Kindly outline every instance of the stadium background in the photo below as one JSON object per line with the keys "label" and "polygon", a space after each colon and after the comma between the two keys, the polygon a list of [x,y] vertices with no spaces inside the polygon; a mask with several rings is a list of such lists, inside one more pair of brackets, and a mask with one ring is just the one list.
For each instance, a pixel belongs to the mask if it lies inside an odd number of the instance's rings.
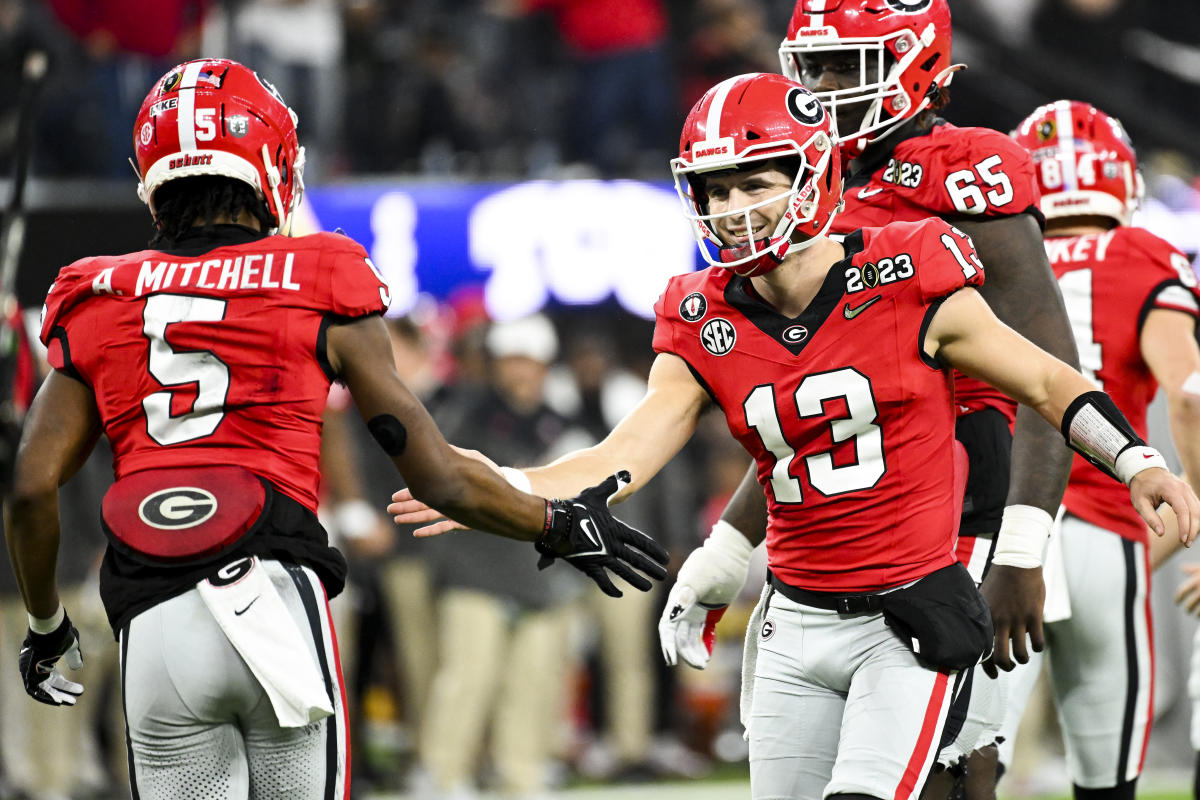
{"label": "stadium background", "polygon": [[[132,119],[147,87],[172,64],[198,54],[239,58],[273,81],[300,116],[299,135],[308,149],[306,225],[342,229],[363,243],[392,285],[393,313],[408,316],[450,355],[454,338],[482,319],[509,320],[541,309],[551,316],[565,345],[581,332],[607,338],[630,373],[643,372],[649,360],[651,306],[667,276],[698,266],[693,241],[678,212],[667,166],[683,115],[705,88],[732,73],[777,69],[775,50],[792,8],[788,0],[596,0],[583,19],[561,14],[553,0],[157,0],[0,0],[0,176],[11,174],[22,62],[33,49],[49,53],[51,68],[37,104],[24,248],[20,255],[17,294],[22,307],[36,310],[56,269],[82,255],[138,250],[150,228],[127,164]],[[1148,197],[1136,220],[1195,257],[1200,248],[1200,46],[1200,7],[1186,0],[952,0],[956,60],[970,66],[955,78],[946,118],[955,123],[1008,130],[1038,104],[1063,97],[1088,100],[1123,120],[1138,147]],[[738,649],[737,621],[727,620],[724,647],[709,674],[660,675],[655,758],[737,780],[742,770],[729,704]],[[1170,603],[1186,553],[1156,574],[1157,712],[1144,786],[1183,794],[1192,764],[1186,685],[1194,624]],[[718,423],[680,457],[691,461],[693,512],[672,511],[683,553],[707,531],[706,519],[728,490],[729,452]],[[379,790],[391,791],[407,745],[391,726],[385,664],[360,670],[370,724],[365,736]],[[1006,796],[1067,790],[1051,721],[1000,790]],[[569,784],[603,782],[614,776],[588,766],[595,703],[580,699],[565,722],[562,774]],[[713,796],[745,796],[734,784],[713,784]],[[575,681],[586,685],[591,661],[581,657]],[[369,586],[351,614],[371,611]],[[1159,413],[1155,445],[1167,445]],[[662,766],[641,778],[670,776]]]}

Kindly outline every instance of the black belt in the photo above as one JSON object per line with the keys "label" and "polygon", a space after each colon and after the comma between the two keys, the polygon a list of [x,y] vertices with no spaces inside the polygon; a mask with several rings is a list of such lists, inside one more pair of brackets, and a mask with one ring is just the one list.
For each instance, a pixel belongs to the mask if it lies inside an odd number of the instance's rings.
{"label": "black belt", "polygon": [[773,588],[787,598],[801,604],[823,609],[836,611],[841,614],[874,613],[882,611],[883,605],[883,596],[878,594],[842,594],[814,591],[797,588],[785,583],[768,570],[768,581]]}

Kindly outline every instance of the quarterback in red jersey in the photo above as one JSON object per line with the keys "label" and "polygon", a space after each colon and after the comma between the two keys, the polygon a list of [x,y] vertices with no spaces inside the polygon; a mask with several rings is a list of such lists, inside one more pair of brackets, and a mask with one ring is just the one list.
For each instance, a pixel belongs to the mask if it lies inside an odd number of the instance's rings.
{"label": "quarterback in red jersey", "polygon": [[[951,366],[994,383],[1038,411],[1101,468],[1130,484],[1134,504],[1159,532],[1163,525],[1151,507],[1166,495],[1188,515],[1184,537],[1200,525],[1200,504],[1187,486],[1163,469],[1164,459],[1135,436],[1105,394],[1067,365],[1037,348],[998,321],[976,290],[984,276],[970,238],[938,218],[864,229],[836,242],[825,235],[841,205],[841,162],[830,116],[810,92],[781,75],[751,74],[727,79],[706,93],[688,115],[671,171],[710,269],[673,278],[656,306],[655,357],[644,399],[600,444],[523,473],[538,491],[582,485],[617,461],[628,461],[634,478],[617,499],[643,486],[689,439],[709,402],[722,408],[731,432],[755,459],[756,479],[770,509],[766,537],[770,579],[748,628],[743,706],[749,741],[753,798],[913,798],[919,795],[938,748],[956,677],[988,654],[993,637],[987,608],[953,550],[958,515]],[[665,658],[702,664],[709,655],[701,636],[710,613],[742,588],[755,541],[721,525],[687,558],[678,582],[692,594],[676,594],[660,632]],[[404,489],[389,508],[404,523],[436,519]],[[425,530],[430,535],[455,526],[443,520]]]}
{"label": "quarterback in red jersey", "polygon": [[[1139,435],[1146,435],[1146,409],[1160,387],[1165,392],[1173,438],[1187,474],[1200,476],[1200,350],[1195,339],[1200,306],[1196,277],[1186,256],[1164,240],[1129,223],[1142,194],[1135,152],[1120,122],[1086,103],[1062,100],[1036,109],[1014,132],[1015,141],[1031,152],[1041,188],[1041,208],[1047,219],[1045,247],[1065,298],[1084,374],[1105,388]],[[1070,771],[1077,797],[1131,799],[1143,764],[1153,715],[1154,657],[1151,629],[1149,544],[1146,526],[1109,482],[1077,458],[1064,499],[1065,512],[1055,536],[1062,553],[1062,571],[1047,572],[1047,593],[1065,595],[1070,608],[1046,616],[1046,641],[1052,688],[1062,725]],[[1019,669],[1011,686],[1005,731],[1007,741],[1014,735],[1039,670],[1041,655]],[[1000,748],[1005,762],[1012,756],[1008,741]]]}
{"label": "quarterback in red jersey", "polygon": [[20,444],[7,520],[8,545],[31,624],[18,660],[25,689],[35,700],[52,705],[73,704],[82,687],[59,672],[56,663],[81,666],[77,634],[59,601],[54,578],[59,532],[57,491],[104,433],[111,441],[116,482],[103,501],[102,516],[109,543],[101,570],[100,595],[121,648],[122,684],[135,797],[345,798],[349,785],[345,708],[336,642],[326,602],[344,587],[346,563],[329,541],[316,516],[321,417],[331,380],[345,381],[373,435],[412,487],[432,505],[503,536],[532,541],[546,562],[561,556],[616,595],[606,569],[645,591],[652,583],[630,567],[664,578],[665,550],[610,516],[605,500],[620,485],[619,475],[569,501],[538,498],[515,490],[494,472],[451,448],[395,372],[383,314],[390,298],[361,246],[336,233],[294,238],[285,235],[302,188],[303,150],[298,146],[294,115],[268,83],[240,64],[218,58],[184,62],[164,76],[146,97],[133,134],[142,196],[158,228],[151,249],[123,256],[85,259],[62,270],[47,297],[42,333],[54,369],[36,396]]}
{"label": "quarterback in red jersey", "polygon": [[[948,101],[951,78],[962,66],[951,63],[951,18],[947,0],[798,0],[779,53],[783,72],[813,91],[835,118],[846,165],[845,208],[830,229],[842,235],[863,227],[939,216],[970,236],[989,277],[980,291],[1001,320],[1050,353],[1073,366],[1076,360],[1070,329],[1042,248],[1036,183],[1029,155],[1002,133],[986,129],[957,127],[936,116]],[[1017,412],[1015,404],[996,389],[961,373],[955,373],[956,437],[965,449],[969,463],[957,551],[989,601],[995,625],[996,651],[959,694],[948,728],[953,740],[938,759],[953,774],[939,780],[966,780],[970,800],[994,797],[995,738],[1002,716],[1004,682],[983,681],[982,671],[1008,670],[1028,658],[1027,635],[1035,651],[1042,649],[1040,558],[1013,551],[1024,536],[1047,536],[1069,472],[1070,453],[1030,409]],[[751,470],[722,518],[741,532],[763,527],[765,510]],[[968,777],[963,762],[973,750]]]}

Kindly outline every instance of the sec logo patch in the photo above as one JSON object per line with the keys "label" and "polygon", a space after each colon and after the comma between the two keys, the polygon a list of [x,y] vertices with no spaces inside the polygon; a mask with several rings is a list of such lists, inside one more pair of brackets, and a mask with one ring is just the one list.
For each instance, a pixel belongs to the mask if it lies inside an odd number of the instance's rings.
{"label": "sec logo patch", "polygon": [[723,356],[732,350],[736,341],[736,331],[733,325],[723,318],[714,318],[705,324],[701,330],[701,343],[708,352],[716,356]]}
{"label": "sec logo patch", "polygon": [[707,301],[703,294],[698,292],[693,292],[684,298],[679,307],[680,316],[686,321],[691,322],[695,322],[703,318],[707,310]]}

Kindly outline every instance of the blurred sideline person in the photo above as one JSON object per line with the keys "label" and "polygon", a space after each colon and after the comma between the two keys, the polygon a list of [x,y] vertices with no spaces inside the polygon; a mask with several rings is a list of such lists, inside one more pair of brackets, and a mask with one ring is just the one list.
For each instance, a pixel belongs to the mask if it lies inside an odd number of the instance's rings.
{"label": "blurred sideline person", "polygon": [[[568,609],[583,588],[572,573],[538,570],[522,550],[497,538],[472,531],[433,542],[437,601],[437,659],[419,739],[420,762],[433,786],[433,797],[471,797],[486,752],[500,791],[512,797],[535,797],[547,792],[555,735],[563,715],[568,658]],[[533,465],[595,441],[571,420],[550,409],[545,400],[546,375],[559,350],[554,325],[542,314],[491,324],[483,341],[489,360],[487,389],[463,410],[458,426],[445,428],[447,437],[504,464]]]}
{"label": "blurred sideline person", "polygon": [[[1169,497],[1189,541],[1200,526],[1200,501],[1133,432],[1110,399],[1085,378],[998,322],[976,290],[984,276],[969,237],[938,218],[855,231],[839,243],[825,236],[841,203],[841,160],[830,116],[813,94],[784,76],[750,73],[713,86],[688,115],[671,171],[710,269],[673,278],[656,305],[655,358],[645,399],[599,445],[522,474],[537,488],[583,486],[620,459],[632,465],[633,482],[616,497],[638,490],[688,439],[709,400],[723,409],[731,432],[755,458],[758,478],[770,501],[766,542],[771,575],[747,632],[742,710],[750,745],[751,793],[756,800],[787,798],[915,798],[934,760],[957,677],[989,653],[993,635],[988,610],[969,574],[953,555],[963,463],[955,455],[951,366],[988,381],[1035,408],[1102,469],[1130,484],[1133,504],[1160,533],[1155,507]],[[686,561],[660,632],[665,658],[703,665],[711,652],[706,604],[723,605],[745,582],[750,554],[758,542],[721,525]],[[401,490],[390,509],[402,521],[436,518]],[[454,527],[444,520],[426,534]]]}
{"label": "blurred sideline person", "polygon": [[358,244],[336,233],[288,238],[291,214],[302,190],[303,151],[297,141],[294,115],[269,84],[243,65],[217,58],[183,62],[160,79],[145,98],[133,132],[140,186],[156,223],[151,249],[116,257],[86,258],[60,271],[47,297],[41,336],[54,368],[35,397],[21,441],[6,519],[8,546],[28,615],[29,628],[18,664],[27,693],[47,705],[73,704],[83,687],[55,669],[61,658],[72,669],[82,666],[78,636],[57,594],[55,564],[59,541],[58,486],[77,470],[102,431],[111,442],[116,481],[103,500],[102,516],[109,543],[101,569],[100,595],[119,642],[133,794],[138,797],[346,797],[349,782],[344,694],[327,598],[342,591],[346,566],[315,517],[320,418],[332,379],[345,381],[374,436],[416,493],[483,529],[534,542],[544,561],[561,556],[606,584],[608,568],[646,590],[651,584],[621,559],[659,576],[666,572],[631,546],[665,557],[651,540],[612,519],[604,499],[620,485],[617,479],[573,501],[548,501],[515,491],[486,467],[455,453],[396,374],[381,314],[388,304],[387,288]]}
{"label": "blurred sideline person", "polygon": [[[589,777],[626,782],[640,782],[658,776],[664,767],[683,769],[662,759],[662,742],[655,743],[656,671],[665,669],[657,660],[654,629],[659,592],[630,593],[615,602],[588,586],[581,604],[593,645],[586,654],[588,665],[594,667],[589,706],[596,736],[580,759],[580,770]],[[621,365],[608,335],[601,329],[583,329],[576,325],[566,346],[565,363],[547,376],[546,400],[554,409],[576,421],[588,433],[590,444],[599,441],[639,402],[645,391],[645,380]],[[694,527],[694,516],[685,510],[692,497],[685,490],[691,477],[679,459],[675,459],[644,489],[621,505],[622,518],[639,529],[655,531],[656,539],[674,553]]]}
{"label": "blurred sideline person", "polygon": [[[1141,437],[1146,434],[1146,409],[1159,387],[1166,393],[1172,436],[1187,474],[1200,475],[1200,350],[1195,339],[1200,306],[1196,277],[1186,256],[1166,241],[1129,223],[1142,194],[1142,180],[1132,145],[1120,122],[1087,103],[1063,100],[1038,108],[1018,126],[1013,138],[1032,154],[1041,190],[1041,209],[1047,220],[1045,245],[1070,316],[1084,374],[1104,387]],[[1000,760],[1011,764],[1013,738],[1044,657],[1048,660],[1052,692],[1059,714],[1076,799],[1131,800],[1145,757],[1153,717],[1154,665],[1150,595],[1149,541],[1146,527],[1119,491],[1081,459],[1076,459],[1064,499],[1065,513],[1056,536],[1063,573],[1047,573],[1046,651],[1018,669],[1012,682]]]}
{"label": "blurred sideline person", "polygon": [[[1075,367],[1077,359],[1067,320],[1042,246],[1036,184],[1028,154],[997,130],[956,127],[937,116],[950,100],[949,85],[960,65],[951,63],[952,33],[948,1],[902,2],[895,0],[798,0],[779,52],[782,71],[815,93],[835,119],[846,170],[845,208],[830,230],[843,236],[860,227],[941,217],[970,237],[988,276],[980,292],[1001,320],[1044,350]],[[957,546],[957,558],[967,567],[991,607],[996,643],[991,658],[967,677],[951,711],[937,776],[926,794],[936,798],[950,795],[952,785],[964,786],[970,800],[994,799],[997,730],[1003,718],[1005,682],[983,679],[1027,659],[1026,635],[1035,651],[1041,650],[1041,549],[1017,550],[1022,539],[1047,536],[1069,474],[1070,452],[1032,409],[1019,410],[1009,397],[973,377],[955,373],[956,438],[966,449],[969,465]],[[752,468],[722,518],[738,531],[759,536],[765,522],[763,497]]]}

